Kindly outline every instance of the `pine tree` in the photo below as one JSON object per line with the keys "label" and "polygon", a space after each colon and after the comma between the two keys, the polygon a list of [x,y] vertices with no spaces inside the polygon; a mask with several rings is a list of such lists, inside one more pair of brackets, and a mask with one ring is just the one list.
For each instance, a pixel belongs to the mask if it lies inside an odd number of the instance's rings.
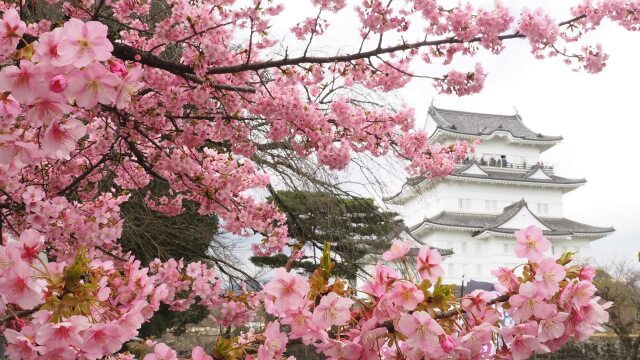
{"label": "pine tree", "polygon": [[[390,242],[404,227],[403,222],[395,212],[384,211],[377,206],[372,198],[356,197],[343,197],[327,192],[293,191],[278,191],[271,199],[288,217],[288,224],[291,237],[299,241],[304,241],[306,246],[305,257],[294,263],[293,267],[309,274],[317,267],[317,261],[325,242],[329,242],[337,260],[335,274],[349,280],[355,280],[358,271],[366,261],[368,255],[380,254],[389,246]],[[280,254],[269,257],[254,256],[250,260],[258,266],[274,268],[284,266],[288,256]]]}

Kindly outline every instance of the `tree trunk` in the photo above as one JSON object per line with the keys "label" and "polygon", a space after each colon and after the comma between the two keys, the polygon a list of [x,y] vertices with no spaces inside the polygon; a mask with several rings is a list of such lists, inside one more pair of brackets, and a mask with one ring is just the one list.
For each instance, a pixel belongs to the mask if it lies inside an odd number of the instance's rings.
{"label": "tree trunk", "polygon": [[638,336],[633,340],[630,355],[630,359],[633,360],[637,360],[639,356],[640,346],[640,335],[636,335]]}

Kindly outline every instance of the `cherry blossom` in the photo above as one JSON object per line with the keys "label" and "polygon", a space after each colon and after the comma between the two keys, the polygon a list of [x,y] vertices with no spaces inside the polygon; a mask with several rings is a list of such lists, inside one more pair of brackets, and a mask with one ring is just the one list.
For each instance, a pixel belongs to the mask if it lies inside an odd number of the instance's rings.
{"label": "cherry blossom", "polygon": [[104,66],[97,63],[92,63],[82,69],[76,70],[70,73],[70,83],[67,90],[75,97],[77,105],[82,107],[89,108],[95,106],[99,103],[107,105],[113,103],[116,99],[117,91],[117,87],[121,82],[117,76],[107,70]]}
{"label": "cherry blossom", "polygon": [[324,328],[335,325],[339,326],[342,325],[346,325],[350,318],[350,308],[353,303],[353,300],[339,296],[333,292],[330,293],[322,297],[318,306],[314,309],[312,317],[313,322],[320,328]]}
{"label": "cherry blossom", "polygon": [[443,328],[424,311],[417,311],[412,314],[403,314],[398,323],[398,330],[403,334],[409,338],[408,343],[416,347],[427,349],[433,346],[434,343],[439,345],[438,336],[444,334]]}
{"label": "cherry blossom", "polygon": [[257,359],[262,360],[267,360],[280,358],[280,355],[284,352],[288,339],[285,333],[280,332],[280,324],[276,321],[268,324],[265,330],[265,339],[264,344],[259,347],[258,351],[258,355]]}
{"label": "cherry blossom", "polygon": [[540,261],[544,256],[544,252],[550,248],[550,242],[544,237],[541,229],[533,225],[515,232],[516,240],[515,251],[517,256],[523,258],[527,258],[531,261],[536,262]]}
{"label": "cherry blossom", "polygon": [[420,249],[417,259],[417,264],[418,271],[422,279],[432,281],[436,281],[440,277],[444,275],[444,271],[439,264],[442,262],[442,258],[436,249],[429,248],[428,246],[425,246]]}
{"label": "cherry blossom", "polygon": [[68,85],[68,81],[65,75],[60,74],[55,76],[50,80],[49,85],[49,90],[56,93],[61,93],[65,91]]}
{"label": "cherry blossom", "polygon": [[552,259],[545,259],[539,263],[537,270],[536,268],[535,282],[540,294],[548,298],[552,297],[559,289],[559,282],[565,278],[566,274],[565,268]]}
{"label": "cherry blossom", "polygon": [[19,102],[24,102],[35,98],[33,89],[36,89],[39,81],[39,72],[37,66],[27,60],[22,60],[19,67],[17,66],[8,66],[3,68],[0,72],[0,91],[10,91],[12,96]]}
{"label": "cherry blossom", "polygon": [[154,347],[152,353],[147,354],[144,358],[144,360],[177,360],[177,355],[176,351],[172,349],[163,343],[157,343]]}
{"label": "cherry blossom", "polygon": [[542,301],[542,297],[538,295],[538,289],[535,284],[531,282],[527,282],[520,286],[519,293],[514,295],[509,299],[509,303],[513,306],[513,317],[516,322],[525,322],[534,316],[538,318],[548,318],[551,314],[555,312],[555,307],[553,304],[549,304]]}
{"label": "cherry blossom", "polygon": [[[395,242],[382,258],[404,268],[400,273],[380,263],[359,290],[336,277],[327,261],[309,278],[279,268],[262,291],[224,289],[223,264],[188,263],[180,259],[154,260],[146,267],[119,244],[124,222],[120,209],[133,191],[144,191],[153,180],[168,185],[167,194],[144,196],[149,210],[171,217],[185,212],[184,204],[195,204],[200,214],[219,217],[222,230],[255,240],[251,248],[257,256],[288,252],[292,262],[304,255],[289,234],[287,215],[263,197],[266,190],[280,189],[279,176],[291,161],[305,164],[285,176],[295,183],[309,174],[296,174],[299,169],[344,170],[365,157],[399,158],[408,176],[447,177],[474,148],[464,141],[447,145],[432,143],[426,130],[416,128],[415,110],[405,104],[390,105],[370,101],[416,81],[430,81],[442,94],[477,94],[491,78],[476,60],[480,48],[497,55],[512,42],[528,41],[536,58],[561,57],[576,70],[597,74],[610,59],[603,46],[586,44],[582,35],[597,30],[606,19],[630,31],[640,31],[640,13],[635,3],[615,0],[583,1],[572,8],[566,19],[554,19],[544,10],[513,9],[498,2],[491,8],[468,2],[445,7],[435,0],[402,2],[362,1],[354,10],[343,0],[312,0],[317,16],[295,20],[294,34],[307,43],[301,48],[271,33],[272,24],[279,21],[285,5],[262,2],[258,7],[227,0],[216,5],[178,0],[151,25],[151,3],[133,0],[97,2],[55,3],[56,14],[39,14],[3,1],[0,23],[0,264],[0,326],[10,358],[87,358],[132,359],[122,348],[161,307],[182,312],[195,305],[206,307],[220,326],[241,327],[268,312],[266,331],[249,331],[227,341],[229,347],[262,359],[281,358],[290,338],[299,340],[330,358],[490,358],[492,339],[502,335],[506,342],[496,356],[521,358],[555,349],[570,340],[582,341],[601,328],[611,304],[595,297],[594,268],[547,257],[549,242],[539,228],[531,227],[516,232],[516,255],[528,260],[521,275],[506,267],[496,270],[498,295],[479,291],[457,300],[439,280],[445,276],[438,251],[423,246],[414,265],[407,262],[408,243]],[[360,50],[341,49],[327,56],[316,40],[327,36],[327,12],[352,11],[363,42]],[[155,348],[147,357],[176,359],[176,352],[165,345],[149,343]],[[498,323],[505,301],[518,324],[510,329]],[[196,346],[192,352],[193,359],[212,359],[213,355]],[[457,63],[477,63],[474,68],[460,69]],[[426,68],[426,74],[414,74],[413,70]]]}
{"label": "cherry blossom", "polygon": [[72,64],[78,68],[86,66],[95,61],[104,61],[110,59],[113,46],[107,38],[108,27],[103,24],[95,21],[84,22],[78,19],[72,18],[63,26],[63,39],[57,48],[58,53],[61,54],[62,62],[66,64]]}
{"label": "cherry blossom", "polygon": [[383,259],[387,261],[392,261],[404,257],[408,253],[412,246],[410,242],[396,239],[392,241],[391,249],[383,253]]}
{"label": "cherry blossom", "polygon": [[66,118],[62,124],[58,120],[54,120],[48,127],[42,140],[42,146],[44,151],[51,156],[55,158],[66,158],[75,147],[78,139],[82,138],[86,133],[84,125],[79,121],[73,118]]}
{"label": "cherry blossom", "polygon": [[400,281],[395,283],[388,295],[391,301],[397,306],[402,307],[407,310],[414,310],[417,306],[420,303],[424,300],[424,296],[423,292],[414,285],[415,284]]}
{"label": "cherry blossom", "polygon": [[274,297],[274,305],[283,310],[300,308],[304,303],[304,299],[309,289],[309,284],[302,276],[288,273],[284,268],[275,269],[275,279],[265,285],[263,292]]}
{"label": "cherry blossom", "polygon": [[0,22],[0,55],[4,56],[6,54],[15,49],[21,37],[26,32],[26,25],[20,18],[20,16],[14,8],[12,8],[5,11]]}

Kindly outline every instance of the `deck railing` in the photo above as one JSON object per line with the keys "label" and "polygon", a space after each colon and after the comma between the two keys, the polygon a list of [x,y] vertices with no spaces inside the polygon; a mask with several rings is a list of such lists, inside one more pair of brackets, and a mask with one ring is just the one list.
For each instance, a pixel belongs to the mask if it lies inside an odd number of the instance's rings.
{"label": "deck railing", "polygon": [[542,163],[512,162],[500,157],[485,155],[481,156],[472,156],[468,157],[461,162],[462,165],[466,165],[473,161],[477,163],[481,166],[508,169],[523,170],[527,170],[531,169],[535,165],[539,165],[544,171],[552,173],[554,169],[553,165],[546,165]]}

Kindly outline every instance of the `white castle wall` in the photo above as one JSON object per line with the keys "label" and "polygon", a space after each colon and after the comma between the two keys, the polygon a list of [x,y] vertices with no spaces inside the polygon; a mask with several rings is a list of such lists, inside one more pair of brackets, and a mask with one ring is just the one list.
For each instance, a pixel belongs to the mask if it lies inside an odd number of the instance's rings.
{"label": "white castle wall", "polygon": [[501,214],[504,208],[524,198],[532,212],[538,216],[547,217],[563,217],[562,198],[562,191],[559,189],[483,183],[472,183],[447,179],[439,181],[435,186],[419,194],[400,206],[390,206],[404,218],[406,225],[411,226],[417,224],[427,217],[431,217],[443,211],[485,214]]}

